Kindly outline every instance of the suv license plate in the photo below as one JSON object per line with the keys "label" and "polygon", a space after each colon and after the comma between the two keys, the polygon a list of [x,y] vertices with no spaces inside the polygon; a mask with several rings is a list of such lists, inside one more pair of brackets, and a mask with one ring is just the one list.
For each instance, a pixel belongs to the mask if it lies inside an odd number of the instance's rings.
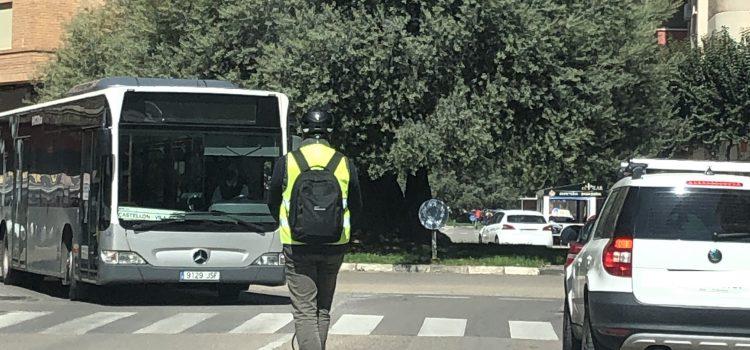
{"label": "suv license plate", "polygon": [[218,282],[220,278],[220,272],[216,271],[180,271],[180,281],[184,282],[199,281],[213,281]]}

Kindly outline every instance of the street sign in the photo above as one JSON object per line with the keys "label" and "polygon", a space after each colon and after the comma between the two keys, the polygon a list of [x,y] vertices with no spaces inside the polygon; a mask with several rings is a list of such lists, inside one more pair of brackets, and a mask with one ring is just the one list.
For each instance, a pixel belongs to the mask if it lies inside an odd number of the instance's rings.
{"label": "street sign", "polygon": [[419,213],[419,218],[422,225],[429,230],[438,230],[444,226],[447,222],[449,213],[449,209],[447,205],[438,199],[431,199],[426,201],[420,206]]}

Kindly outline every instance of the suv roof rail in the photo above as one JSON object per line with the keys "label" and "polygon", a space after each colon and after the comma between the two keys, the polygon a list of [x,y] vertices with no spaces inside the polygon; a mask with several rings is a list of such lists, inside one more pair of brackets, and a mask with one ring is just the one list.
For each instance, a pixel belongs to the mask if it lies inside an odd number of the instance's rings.
{"label": "suv roof rail", "polygon": [[130,77],[107,77],[100,79],[76,85],[69,90],[66,95],[71,96],[96,91],[115,86],[131,86],[135,87],[152,86],[191,87],[200,87],[223,88],[239,88],[230,81],[213,80],[193,79],[152,78]]}
{"label": "suv roof rail", "polygon": [[648,172],[649,174],[658,173],[673,172],[690,173],[701,173],[711,175],[718,173],[729,174],[750,174],[750,162],[728,162],[706,161],[682,160],[654,159],[650,159],[640,158],[621,163],[620,173],[622,177],[631,176],[636,180]]}

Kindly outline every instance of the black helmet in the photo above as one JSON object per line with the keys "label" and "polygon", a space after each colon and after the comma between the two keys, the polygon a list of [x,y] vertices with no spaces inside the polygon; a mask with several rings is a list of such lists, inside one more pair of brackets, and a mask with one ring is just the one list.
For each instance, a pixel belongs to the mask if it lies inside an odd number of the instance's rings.
{"label": "black helmet", "polygon": [[303,116],[301,123],[302,131],[305,134],[323,134],[332,133],[334,121],[332,116],[322,109],[312,109]]}

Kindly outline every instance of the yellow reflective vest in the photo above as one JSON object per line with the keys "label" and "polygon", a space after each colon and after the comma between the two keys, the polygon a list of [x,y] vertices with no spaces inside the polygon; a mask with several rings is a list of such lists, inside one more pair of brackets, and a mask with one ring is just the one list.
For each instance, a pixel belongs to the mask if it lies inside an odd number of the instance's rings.
{"label": "yellow reflective vest", "polygon": [[[282,196],[282,202],[279,213],[281,244],[304,245],[304,243],[292,240],[292,233],[289,225],[288,216],[294,184],[301,172],[299,167],[291,153],[286,154],[286,183]],[[343,231],[338,242],[332,243],[334,245],[348,244],[350,237],[350,214],[347,203],[350,175],[347,163],[347,158],[343,157],[335,171],[334,175],[340,184],[343,201],[344,214],[343,221]],[[301,146],[299,149],[313,172],[323,170],[336,152],[332,147],[319,143]]]}

